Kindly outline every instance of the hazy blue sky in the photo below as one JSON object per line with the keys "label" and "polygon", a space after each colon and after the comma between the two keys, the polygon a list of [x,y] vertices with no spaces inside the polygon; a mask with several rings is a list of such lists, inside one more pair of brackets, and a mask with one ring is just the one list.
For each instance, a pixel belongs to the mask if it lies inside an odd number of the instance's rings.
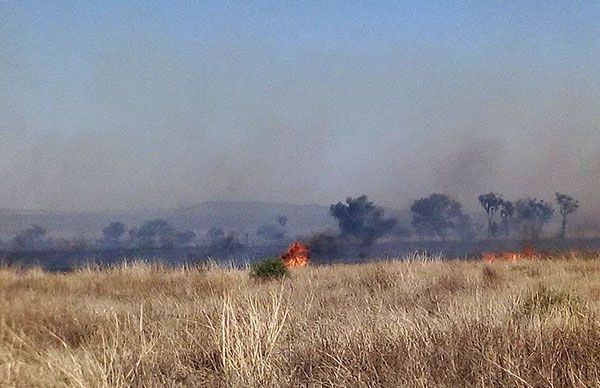
{"label": "hazy blue sky", "polygon": [[182,2],[0,1],[0,207],[60,210],[90,210],[177,206],[215,199],[245,199],[327,204],[363,192],[385,205],[400,207],[434,190],[454,194],[469,207],[476,205],[475,194],[496,189],[508,196],[536,195],[551,198],[555,189],[575,193],[588,208],[600,209],[595,200],[600,188],[600,2],[497,1],[447,2],[308,2]]}

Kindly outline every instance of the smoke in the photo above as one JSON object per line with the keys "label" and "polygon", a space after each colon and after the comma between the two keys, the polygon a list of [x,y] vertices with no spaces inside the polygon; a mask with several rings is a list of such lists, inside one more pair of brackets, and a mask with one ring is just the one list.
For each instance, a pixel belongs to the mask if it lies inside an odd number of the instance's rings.
{"label": "smoke", "polygon": [[[599,40],[573,27],[547,28],[543,20],[501,17],[486,8],[467,14],[461,28],[445,29],[429,20],[423,24],[438,33],[434,39],[400,13],[392,22],[381,15],[378,23],[362,20],[368,31],[346,29],[331,22],[323,40],[311,34],[307,19],[286,27],[276,26],[279,36],[240,9],[229,19],[212,21],[203,16],[201,25],[187,24],[189,32],[175,31],[176,20],[143,14],[137,19],[128,7],[111,10],[101,24],[74,19],[34,23],[49,10],[33,11],[4,2],[0,7],[0,173],[7,184],[0,189],[2,207],[56,210],[93,210],[175,207],[212,199],[241,199],[330,204],[352,193],[366,193],[379,204],[406,209],[414,199],[436,192],[447,192],[462,202],[467,210],[477,209],[477,194],[494,190],[511,199],[527,196],[551,199],[554,191],[568,192],[580,200],[581,210],[590,220],[600,214],[597,203],[600,160],[600,115],[595,102],[600,99],[600,76],[597,71]],[[409,31],[393,32],[391,27],[404,24]],[[280,12],[270,16],[285,19]]]}
{"label": "smoke", "polygon": [[501,174],[502,148],[498,141],[479,139],[465,139],[454,148],[441,155],[443,159],[433,162],[432,187],[438,192],[444,192],[457,197],[467,197],[487,187],[493,188],[496,184],[495,180]]}

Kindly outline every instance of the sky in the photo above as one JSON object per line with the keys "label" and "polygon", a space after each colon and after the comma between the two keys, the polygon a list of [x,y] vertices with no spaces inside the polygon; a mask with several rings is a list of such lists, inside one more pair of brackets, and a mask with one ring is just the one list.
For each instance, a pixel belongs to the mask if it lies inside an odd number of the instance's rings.
{"label": "sky", "polygon": [[95,211],[188,206],[205,200],[249,200],[327,204],[363,194],[384,205],[401,209],[432,192],[445,192],[457,198],[469,209],[478,207],[476,195],[494,190],[509,198],[531,196],[552,199],[556,190],[576,195],[588,215],[600,213],[597,199],[600,189],[600,11],[599,2],[495,1],[263,2],[87,1],[0,1],[0,204],[2,208],[60,211]]}

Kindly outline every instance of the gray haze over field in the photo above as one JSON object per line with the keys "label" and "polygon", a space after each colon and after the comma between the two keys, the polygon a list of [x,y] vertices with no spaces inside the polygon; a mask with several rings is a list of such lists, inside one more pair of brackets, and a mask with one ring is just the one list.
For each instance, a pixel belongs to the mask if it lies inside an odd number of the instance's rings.
{"label": "gray haze over field", "polygon": [[436,191],[454,194],[469,209],[477,209],[476,194],[493,190],[512,198],[530,195],[552,200],[555,190],[574,194],[581,202],[580,220],[593,219],[600,213],[600,71],[600,14],[598,4],[577,3],[571,6],[493,5],[400,6],[393,3],[370,7],[312,4],[290,6],[262,3],[226,3],[209,5],[177,6],[108,3],[73,6],[0,1],[0,208],[58,211],[96,211],[180,207],[210,200],[247,200],[327,204],[364,193],[385,206],[405,209],[414,199]]}

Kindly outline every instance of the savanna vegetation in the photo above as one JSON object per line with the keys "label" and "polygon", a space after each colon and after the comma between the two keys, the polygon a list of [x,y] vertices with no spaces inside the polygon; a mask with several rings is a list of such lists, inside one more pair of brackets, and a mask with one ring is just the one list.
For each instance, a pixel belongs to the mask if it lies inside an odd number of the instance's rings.
{"label": "savanna vegetation", "polygon": [[600,386],[600,260],[596,257],[563,256],[542,260],[488,265],[473,261],[404,260],[352,265],[309,266],[270,281],[250,276],[250,270],[217,267],[171,268],[141,264],[122,265],[111,269],[83,269],[68,273],[46,273],[36,269],[0,268],[0,386],[37,387],[209,386],[289,387],[432,386],[514,386],[519,387]]}

